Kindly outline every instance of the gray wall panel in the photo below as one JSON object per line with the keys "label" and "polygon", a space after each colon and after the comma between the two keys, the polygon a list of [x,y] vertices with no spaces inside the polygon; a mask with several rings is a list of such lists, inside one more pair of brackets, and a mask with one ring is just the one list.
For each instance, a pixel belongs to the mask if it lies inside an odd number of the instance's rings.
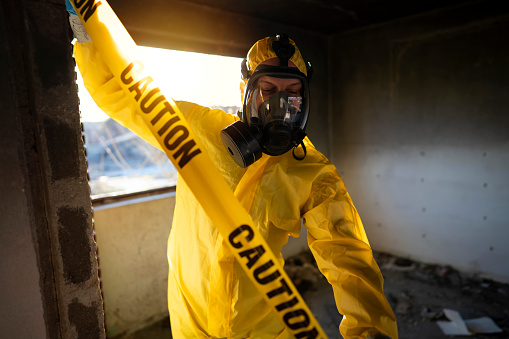
{"label": "gray wall panel", "polygon": [[333,40],[332,95],[332,157],[344,178],[364,222],[373,248],[429,262],[436,262],[509,281],[509,265],[501,265],[509,255],[509,250],[503,241],[509,237],[509,198],[507,174],[509,170],[509,118],[506,112],[509,107],[509,47],[506,42],[509,35],[509,18],[505,15],[484,14],[466,6],[398,21],[337,36]]}

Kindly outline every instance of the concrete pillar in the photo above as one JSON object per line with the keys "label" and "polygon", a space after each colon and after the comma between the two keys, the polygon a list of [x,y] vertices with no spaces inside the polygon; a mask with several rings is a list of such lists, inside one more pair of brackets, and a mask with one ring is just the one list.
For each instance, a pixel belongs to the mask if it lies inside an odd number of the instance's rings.
{"label": "concrete pillar", "polygon": [[0,311],[0,327],[4,338],[104,338],[103,306],[100,292],[89,187],[87,179],[87,167],[79,117],[78,101],[67,16],[63,0],[3,0],[0,5],[0,54],[2,69],[0,76],[0,209],[0,256],[0,297],[2,304]]}

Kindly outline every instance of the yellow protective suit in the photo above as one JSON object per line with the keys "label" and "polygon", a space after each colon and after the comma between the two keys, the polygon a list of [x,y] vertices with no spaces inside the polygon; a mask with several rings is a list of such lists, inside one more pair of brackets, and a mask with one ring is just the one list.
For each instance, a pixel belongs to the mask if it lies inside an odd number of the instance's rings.
{"label": "yellow protective suit", "polygon": [[[275,157],[265,155],[247,169],[239,167],[226,151],[220,139],[220,130],[235,121],[235,117],[220,110],[214,110],[187,102],[176,102],[193,130],[264,237],[274,253],[282,261],[281,250],[290,236],[299,236],[302,218],[308,232],[308,242],[319,268],[332,286],[338,310],[344,316],[340,329],[344,338],[364,338],[377,333],[383,333],[397,339],[397,329],[394,315],[383,293],[383,278],[375,261],[360,219],[342,180],[333,165],[306,139],[307,156],[301,161],[295,160],[291,152]],[[177,185],[176,205],[168,247],[169,274],[168,301],[173,338],[290,338],[291,336],[236,261],[221,237],[183,180],[179,178]],[[73,52],[87,89],[100,107],[114,119],[157,147],[157,143],[134,112],[135,106],[130,103],[96,51],[92,42],[77,43]]]}

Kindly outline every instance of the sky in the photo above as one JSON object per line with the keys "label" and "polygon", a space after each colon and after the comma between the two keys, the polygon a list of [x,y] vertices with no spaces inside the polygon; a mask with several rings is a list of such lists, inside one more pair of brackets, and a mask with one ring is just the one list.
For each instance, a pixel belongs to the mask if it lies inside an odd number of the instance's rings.
{"label": "sky", "polygon": [[[145,66],[146,74],[153,76],[163,94],[176,100],[182,100],[194,102],[204,106],[240,106],[240,94],[239,87],[241,58],[228,57],[147,47],[139,46],[141,60]],[[83,121],[101,121],[106,119],[107,115],[98,108],[84,87],[78,68],[76,68],[80,102],[80,108]]]}

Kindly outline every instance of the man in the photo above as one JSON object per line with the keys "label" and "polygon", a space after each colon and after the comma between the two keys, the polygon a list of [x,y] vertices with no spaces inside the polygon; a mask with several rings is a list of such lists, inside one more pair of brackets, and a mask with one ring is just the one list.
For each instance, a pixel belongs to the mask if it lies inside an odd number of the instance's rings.
{"label": "man", "polygon": [[[332,285],[338,310],[344,317],[339,329],[344,338],[372,338],[386,335],[397,339],[397,329],[394,315],[383,293],[383,279],[371,251],[363,226],[344,184],[333,165],[316,149],[305,135],[309,106],[309,68],[294,42],[284,35],[259,40],[249,51],[242,68],[243,109],[238,119],[220,110],[211,109],[187,102],[176,102],[203,146],[209,154],[279,260],[283,263],[281,251],[289,236],[299,236],[302,219],[308,231],[308,243],[320,270]],[[183,180],[178,177],[176,205],[168,247],[169,268],[168,301],[173,338],[292,338],[290,334],[234,258],[228,247]],[[87,88],[98,105],[114,119],[157,147],[157,143],[146,127],[136,121],[135,106],[129,104],[125,94],[95,49],[93,42],[79,37],[84,31],[71,16],[71,25],[78,39],[73,52]]]}

